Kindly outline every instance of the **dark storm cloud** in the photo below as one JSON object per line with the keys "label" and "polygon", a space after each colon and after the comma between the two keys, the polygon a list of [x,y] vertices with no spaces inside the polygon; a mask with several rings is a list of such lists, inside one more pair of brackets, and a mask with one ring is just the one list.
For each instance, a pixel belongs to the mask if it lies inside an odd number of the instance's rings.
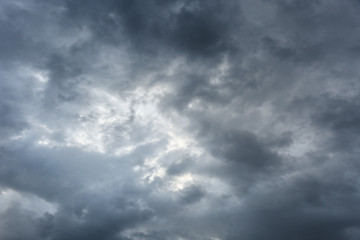
{"label": "dark storm cloud", "polygon": [[191,165],[191,164],[190,160],[186,159],[180,162],[175,162],[170,164],[166,171],[167,174],[172,175],[178,175],[183,173],[186,172]]}
{"label": "dark storm cloud", "polygon": [[[31,236],[37,239],[122,239],[117,237],[122,230],[136,226],[136,225],[149,220],[153,213],[148,209],[142,209],[134,202],[119,198],[117,199],[109,199],[105,197],[100,197],[96,195],[85,196],[81,200],[84,207],[77,212],[68,206],[62,207],[54,214],[46,213],[42,216],[38,217],[34,217],[31,211],[22,209],[20,204],[12,206],[2,216],[5,220],[1,221],[6,227],[5,235],[0,235],[6,239],[25,239]],[[21,231],[15,230],[21,227]],[[77,204],[78,199],[74,199]],[[105,208],[103,204],[107,204]]]}
{"label": "dark storm cloud", "polygon": [[[105,159],[99,155],[87,154],[75,149],[66,149],[50,152],[45,149],[41,151],[30,147],[29,151],[23,148],[22,153],[27,155],[22,156],[3,148],[1,154],[1,187],[11,188],[24,193],[34,194],[42,198],[57,204],[59,208],[56,213],[46,213],[40,217],[34,217],[31,211],[21,209],[20,203],[7,210],[3,215],[6,219],[5,239],[25,239],[25,233],[31,234],[38,239],[117,239],[116,235],[126,228],[130,228],[150,219],[153,214],[151,210],[139,205],[138,197],[130,192],[141,193],[140,187],[136,192],[136,186],[126,186],[126,181],[120,180],[113,192],[107,192],[104,188],[101,192],[94,192],[90,189],[92,184],[105,187],[104,178],[109,172],[109,160],[113,166],[115,160]],[[20,224],[24,232],[13,232],[13,228]],[[129,177],[128,172],[122,173],[122,179]],[[79,162],[86,162],[87,168]],[[120,170],[113,173],[120,174]]]}
{"label": "dark storm cloud", "polygon": [[233,186],[235,194],[241,194],[248,191],[255,185],[267,178],[280,174],[283,169],[283,164],[286,157],[277,153],[277,149],[285,145],[291,144],[291,138],[286,137],[287,133],[277,136],[272,136],[270,142],[267,138],[262,138],[251,132],[227,127],[221,128],[217,125],[209,123],[202,123],[202,127],[196,127],[201,130],[197,136],[209,153],[214,157],[222,160],[221,165],[209,166],[205,171],[218,176],[223,180],[227,181]]}
{"label": "dark storm cloud", "polygon": [[329,129],[336,133],[337,132],[342,132],[355,133],[360,130],[359,120],[360,120],[359,112],[356,110],[359,109],[359,96],[357,96],[346,99],[328,97],[324,96],[322,99],[321,97],[315,113],[313,114],[313,118],[314,122],[321,126]]}
{"label": "dark storm cloud", "polygon": [[295,102],[297,111],[307,117],[312,124],[324,134],[329,134],[329,137],[326,142],[324,147],[329,148],[329,151],[335,153],[343,153],[351,155],[358,150],[359,142],[359,111],[357,110],[359,107],[359,95],[345,97],[347,98],[325,95],[321,96],[304,99],[297,99]]}
{"label": "dark storm cloud", "polygon": [[261,170],[275,164],[276,165],[279,158],[273,153],[257,139],[255,135],[249,132],[233,130],[229,130],[222,130],[220,134],[216,129],[212,136],[205,136],[205,139],[209,139],[208,145],[210,150],[215,156],[220,157],[229,162],[234,163],[234,165],[239,165],[240,168],[243,167],[247,169],[247,171],[255,170]]}
{"label": "dark storm cloud", "polygon": [[[0,222],[1,226],[6,226],[5,232],[3,229],[0,236],[4,239],[19,240],[24,240],[28,238],[28,237],[37,238],[39,237],[37,228],[36,223],[37,219],[33,216],[32,212],[21,209],[21,205],[19,203],[15,203],[5,211],[2,215],[2,219]],[[23,231],[19,231],[20,228]]]}
{"label": "dark storm cloud", "polygon": [[[229,240],[236,239],[259,240],[265,239],[358,240],[360,235],[358,165],[360,117],[358,70],[360,30],[358,25],[360,5],[358,1],[267,0],[263,1],[148,0],[66,1],[57,0],[0,3],[0,132],[1,136],[0,173],[1,201],[6,201],[7,188],[22,196],[0,211],[0,238],[6,240],[34,239],[55,240],[66,239],[131,240],[170,239]],[[151,99],[155,102],[155,111],[146,104],[136,109],[145,99],[133,97],[142,89],[149,90],[158,85],[165,90]],[[38,198],[54,206],[54,212],[43,208],[40,213],[28,208],[25,203]],[[104,143],[97,154],[89,142]],[[108,101],[91,99],[96,95],[109,94]],[[146,125],[149,116],[160,116],[153,119]],[[104,121],[113,121],[109,127]]]}
{"label": "dark storm cloud", "polygon": [[205,191],[199,186],[193,185],[194,186],[187,187],[187,188],[183,190],[182,195],[180,199],[181,203],[186,204],[193,204],[201,200],[205,195]]}
{"label": "dark storm cloud", "polygon": [[[57,199],[61,196],[73,193],[81,186],[77,186],[77,184],[81,184],[76,179],[78,175],[71,175],[71,169],[66,169],[62,164],[54,159],[58,158],[59,160],[68,156],[72,156],[79,161],[79,156],[75,157],[79,152],[71,149],[55,153],[55,152],[50,153],[44,149],[31,149],[28,151],[25,146],[21,151],[23,153],[27,152],[26,156],[17,153],[7,149],[8,147],[6,146],[2,148],[1,155],[1,173],[2,185],[23,191],[33,193],[49,200]],[[51,154],[51,159],[48,154]],[[66,178],[63,176],[69,176]]]}
{"label": "dark storm cloud", "polygon": [[[241,214],[245,216],[243,220],[247,221],[239,234],[226,239],[236,239],[240,236],[247,236],[248,239],[263,239],[267,238],[286,239],[292,238],[297,239],[354,239],[349,236],[349,231],[359,225],[358,213],[359,209],[355,205],[358,200],[354,195],[356,190],[350,180],[347,180],[343,173],[333,169],[337,180],[325,175],[320,176],[305,175],[286,182],[278,183],[277,186],[272,186],[271,190],[249,198],[247,204],[247,210]],[[332,211],[335,206],[339,211]]]}
{"label": "dark storm cloud", "polygon": [[[68,210],[60,211],[51,217],[50,221],[53,225],[51,231],[48,235],[52,237],[52,239],[105,239],[117,239],[116,236],[120,231],[150,219],[152,213],[149,209],[141,210],[135,202],[127,201],[123,199],[118,199],[110,200],[95,196],[87,196],[93,199],[88,201],[86,207],[78,216],[74,216],[72,211],[68,212]],[[104,208],[103,204],[107,204],[107,208]],[[44,221],[49,221],[49,219],[44,219]]]}
{"label": "dark storm cloud", "polygon": [[[315,95],[315,101],[311,101],[301,110],[301,104],[297,105],[290,101],[278,101],[276,94],[292,99],[286,92],[301,84],[301,77],[296,70],[311,71],[313,66],[330,75],[344,84],[354,85],[354,91],[358,91],[358,85],[351,78],[359,74],[350,61],[357,55],[348,51],[349,47],[357,44],[358,35],[355,26],[357,16],[352,9],[358,7],[350,3],[340,4],[336,2],[328,4],[323,1],[314,2],[310,1],[276,1],[277,18],[279,27],[274,27],[274,38],[264,35],[255,40],[270,54],[263,63],[273,70],[268,72],[275,75],[275,79],[270,75],[263,75],[263,79],[252,89],[254,95],[265,102],[272,101],[279,114],[279,120],[290,119],[312,125],[321,130],[324,135],[331,134],[330,138],[325,137],[323,145],[307,156],[315,163],[320,156],[322,164],[316,171],[319,175],[312,176],[310,180],[300,179],[282,187],[269,186],[271,195],[257,195],[249,200],[261,199],[259,205],[249,205],[247,211],[235,210],[241,217],[236,221],[243,223],[244,230],[227,239],[264,239],[268,238],[285,239],[293,238],[298,239],[356,239],[359,220],[352,211],[358,209],[353,205],[357,200],[357,188],[341,171],[356,173],[359,169],[355,159],[358,140],[357,133],[358,97],[317,97],[318,92],[327,84],[335,83],[328,76],[314,84],[314,90],[303,88],[296,95],[311,99]],[[227,120],[226,116],[213,116],[206,110],[198,110],[201,114],[193,114],[188,105],[191,100],[198,99],[206,103],[207,109],[216,108],[214,102],[203,97],[202,93],[211,86],[207,80],[198,81],[194,80],[187,88],[179,87],[180,93],[174,96],[173,106],[180,111],[188,110],[191,121],[196,126],[189,129],[205,129],[196,137],[213,156],[222,158],[229,166],[223,166],[211,173],[220,175],[222,179],[230,179],[235,182],[235,186],[243,184],[250,186],[249,191],[253,191],[265,178],[269,183],[276,182],[277,175],[299,171],[308,172],[299,164],[288,166],[293,160],[278,155],[276,151],[280,146],[291,146],[297,137],[294,133],[272,135],[272,141],[269,142],[253,133],[219,126],[219,122]],[[245,85],[235,85],[240,86],[229,91],[230,94],[248,102],[248,107],[254,104],[248,90],[241,96],[235,94],[244,90]],[[238,81],[246,75],[246,69],[230,66],[237,69],[231,77],[239,77]],[[245,176],[249,173],[255,180],[255,185],[250,185]],[[267,66],[253,65],[253,71],[261,72]],[[339,182],[334,181],[324,173],[336,175]],[[339,36],[340,33],[354,38],[348,41]],[[334,212],[332,206],[342,205],[340,212]],[[268,167],[275,167],[278,172],[263,171]],[[347,61],[349,65],[341,65],[336,61],[341,59]],[[339,67],[340,74],[333,73],[331,67]],[[271,205],[279,201],[278,196],[284,196],[279,205]],[[303,115],[293,111],[307,112],[311,115]],[[331,161],[333,170],[326,167]],[[204,118],[213,124],[202,122]],[[282,161],[286,168],[279,167]],[[239,112],[239,120],[244,113]],[[264,89],[266,98],[262,98]],[[275,86],[268,86],[272,81]],[[263,174],[256,175],[256,170]],[[335,154],[332,159],[329,153]],[[214,93],[212,98],[218,97]],[[264,206],[265,210],[258,210]],[[207,118],[209,114],[212,118]]]}
{"label": "dark storm cloud", "polygon": [[[15,103],[12,103],[12,100],[8,99],[6,100],[8,101],[3,101],[1,105],[0,106],[0,115],[3,116],[0,120],[1,127],[0,128],[1,134],[3,137],[11,134],[14,132],[18,132],[25,128],[26,128],[27,125],[25,121],[22,117],[21,112],[15,108],[14,107]],[[6,94],[4,93],[3,97]]]}
{"label": "dark storm cloud", "polygon": [[283,45],[276,40],[270,37],[266,36],[263,40],[264,45],[266,50],[273,55],[278,58],[284,61],[291,61],[308,64],[317,61],[324,54],[321,44],[316,44],[308,46],[289,46]]}
{"label": "dark storm cloud", "polygon": [[[0,69],[1,78],[0,85],[0,135],[1,133],[0,139],[4,140],[11,136],[18,134],[22,131],[28,127],[28,123],[25,116],[24,116],[27,111],[26,105],[32,97],[33,92],[25,88],[31,88],[34,86],[28,82],[30,78],[24,77],[17,73],[13,73],[13,70],[3,65]],[[19,83],[23,81],[26,83]]]}
{"label": "dark storm cloud", "polygon": [[26,59],[28,60],[36,57],[37,50],[40,50],[40,45],[34,41],[30,33],[24,27],[24,23],[29,25],[29,19],[34,21],[34,17],[30,13],[25,10],[14,8],[9,8],[4,9],[5,16],[2,17],[0,21],[0,30],[2,34],[1,43],[0,45],[1,57],[0,57],[2,61],[20,60]]}
{"label": "dark storm cloud", "polygon": [[[359,40],[359,32],[356,23],[359,19],[358,15],[354,13],[359,9],[359,5],[353,1],[349,1],[342,3],[334,1],[327,2],[325,1],[278,1],[269,1],[275,3],[277,7],[278,23],[281,27],[281,30],[274,34],[274,38],[286,36],[284,46],[279,46],[274,39],[266,38],[266,42],[271,52],[281,58],[285,59],[290,57],[296,61],[301,61],[306,64],[318,61],[323,61],[322,65],[329,61],[335,61],[338,59],[344,59],[350,57],[359,57],[352,54],[350,49],[354,47]],[[341,36],[352,36],[349,38],[344,38]]]}
{"label": "dark storm cloud", "polygon": [[46,67],[49,70],[50,74],[49,73],[50,82],[48,83],[47,90],[44,101],[45,104],[53,106],[57,104],[65,101],[73,101],[81,94],[76,91],[76,86],[78,81],[77,77],[81,75],[83,69],[76,67],[75,63],[68,62],[70,57],[66,58],[58,55],[54,55],[49,57]]}
{"label": "dark storm cloud", "polygon": [[109,0],[103,2],[100,7],[96,1],[85,2],[81,1],[68,1],[66,5],[69,16],[76,22],[87,25],[94,32],[96,37],[103,41],[118,44],[125,39],[130,40],[136,51],[143,50],[148,51],[156,57],[156,51],[161,51],[165,47],[176,51],[180,50],[195,56],[209,56],[231,50],[233,43],[234,32],[238,26],[241,16],[240,5],[232,1],[225,3],[221,1],[182,1],[178,0],[170,1],[165,1],[153,0],[144,2],[142,1],[130,1],[126,0],[116,1]]}

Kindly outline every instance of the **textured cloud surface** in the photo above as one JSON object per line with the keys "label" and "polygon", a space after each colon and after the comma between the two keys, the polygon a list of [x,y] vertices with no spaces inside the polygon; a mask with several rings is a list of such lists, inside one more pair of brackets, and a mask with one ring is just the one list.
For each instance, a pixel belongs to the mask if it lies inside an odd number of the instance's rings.
{"label": "textured cloud surface", "polygon": [[91,0],[13,0],[0,3],[0,239],[5,240],[220,240],[360,240],[360,164],[359,160],[360,146],[360,2],[354,0]]}

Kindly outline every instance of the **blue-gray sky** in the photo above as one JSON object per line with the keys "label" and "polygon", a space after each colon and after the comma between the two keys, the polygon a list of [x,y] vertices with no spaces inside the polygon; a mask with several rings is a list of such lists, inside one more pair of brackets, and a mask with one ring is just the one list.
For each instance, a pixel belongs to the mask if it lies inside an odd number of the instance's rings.
{"label": "blue-gray sky", "polygon": [[360,1],[353,0],[21,0],[2,0],[0,4],[0,240],[269,240],[360,240],[360,161]]}

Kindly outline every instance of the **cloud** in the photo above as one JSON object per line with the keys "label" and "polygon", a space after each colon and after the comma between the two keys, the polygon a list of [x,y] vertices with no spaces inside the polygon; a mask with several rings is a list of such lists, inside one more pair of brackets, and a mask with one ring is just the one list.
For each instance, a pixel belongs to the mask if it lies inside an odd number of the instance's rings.
{"label": "cloud", "polygon": [[203,198],[205,194],[204,190],[201,189],[201,187],[194,185],[193,186],[187,187],[187,188],[183,190],[183,194],[181,197],[181,202],[185,204],[192,204],[197,202],[201,200],[201,198]]}
{"label": "cloud", "polygon": [[360,234],[358,173],[359,131],[359,61],[358,1],[243,0],[239,1],[172,0],[69,1],[65,0],[46,1],[19,0],[0,4],[0,153],[0,238],[5,240],[38,239],[50,240],[71,239],[129,240],[170,239],[218,240],[247,239],[305,239],[356,240]]}

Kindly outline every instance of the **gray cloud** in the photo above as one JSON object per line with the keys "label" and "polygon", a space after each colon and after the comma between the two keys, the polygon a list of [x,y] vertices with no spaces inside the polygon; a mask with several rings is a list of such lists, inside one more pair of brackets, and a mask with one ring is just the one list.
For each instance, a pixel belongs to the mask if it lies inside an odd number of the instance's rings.
{"label": "gray cloud", "polygon": [[360,34],[358,27],[360,6],[358,1],[244,0],[240,1],[164,0],[134,1],[123,0],[89,1],[26,1],[0,2],[0,148],[0,238],[6,240],[37,239],[52,240],[65,239],[134,240],[167,239],[223,240],[302,239],[356,240],[360,235],[358,171],[359,135],[359,44]]}
{"label": "gray cloud", "polygon": [[203,198],[205,194],[205,192],[201,187],[195,185],[185,188],[182,195],[180,199],[181,202],[187,204],[192,204],[197,202],[201,200],[201,198]]}

